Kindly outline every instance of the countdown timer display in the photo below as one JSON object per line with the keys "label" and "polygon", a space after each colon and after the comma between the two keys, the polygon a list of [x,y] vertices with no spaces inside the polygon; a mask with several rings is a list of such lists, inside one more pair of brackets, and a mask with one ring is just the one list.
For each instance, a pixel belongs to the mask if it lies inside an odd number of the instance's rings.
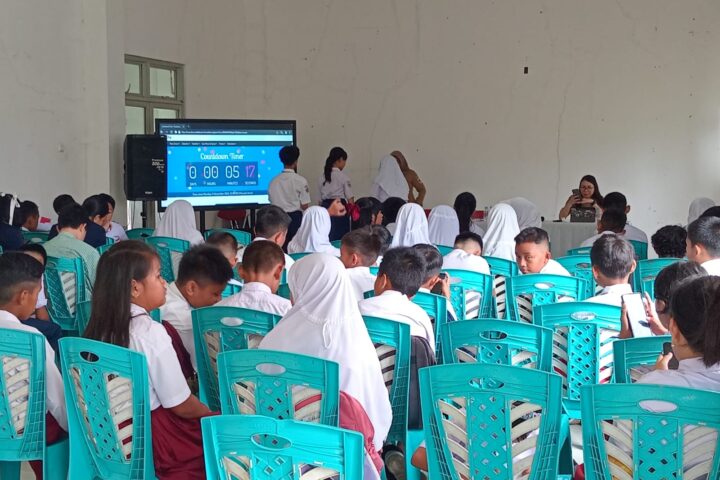
{"label": "countdown timer display", "polygon": [[186,164],[186,185],[188,188],[195,187],[217,187],[240,186],[254,186],[258,184],[258,162],[194,162]]}

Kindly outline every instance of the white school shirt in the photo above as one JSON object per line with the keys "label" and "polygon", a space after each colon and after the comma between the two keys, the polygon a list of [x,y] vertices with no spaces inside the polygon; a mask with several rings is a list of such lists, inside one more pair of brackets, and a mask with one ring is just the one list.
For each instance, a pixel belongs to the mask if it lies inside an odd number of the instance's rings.
{"label": "white school shirt", "polygon": [[366,291],[373,290],[376,278],[377,277],[370,272],[369,267],[359,266],[358,267],[348,268],[347,273],[350,278],[353,289],[359,302],[364,299],[364,294]]}
{"label": "white school shirt", "polygon": [[591,237],[581,243],[580,247],[592,247],[595,241],[600,238],[600,237],[606,235],[611,234],[618,235],[614,232],[610,231],[604,231]]}
{"label": "white school shirt", "polygon": [[293,169],[285,169],[272,180],[268,188],[269,197],[271,204],[275,205],[289,213],[297,211],[302,211],[302,205],[306,205],[310,203],[309,187],[306,179],[298,174]]}
{"label": "white school shirt", "polygon": [[569,276],[573,276],[568,272],[566,268],[559,263],[553,259],[549,259],[545,266],[541,269],[539,273],[544,274],[550,274],[566,276],[571,277]]}
{"label": "white school shirt", "polygon": [[113,239],[116,242],[128,240],[128,238],[124,228],[116,222],[111,222],[110,228],[106,233],[106,237]]}
{"label": "white school shirt", "polygon": [[489,265],[483,257],[471,254],[461,249],[455,249],[443,257],[443,269],[455,269],[466,270],[484,274],[490,275],[490,270]]}
{"label": "white school shirt", "polygon": [[613,305],[620,307],[622,306],[622,295],[634,293],[630,284],[617,284],[605,287],[595,296],[585,300],[585,301],[589,302]]}
{"label": "white school shirt", "polygon": [[347,200],[354,197],[353,196],[350,179],[348,175],[338,168],[333,167],[331,173],[331,182],[325,183],[324,173],[320,175],[318,183],[318,188],[321,200],[339,198]]}
{"label": "white school shirt", "polygon": [[180,405],[190,397],[191,393],[184,376],[170,337],[164,327],[149,316],[145,309],[135,304],[131,304],[131,319],[129,327],[129,349],[145,354],[149,379],[149,396],[152,411],[161,406],[167,409]]}
{"label": "white school shirt", "polygon": [[187,301],[178,288],[175,281],[168,286],[166,293],[166,301],[164,305],[160,307],[161,316],[162,320],[167,321],[175,328],[182,341],[183,344],[190,356],[193,368],[197,369],[193,329],[192,326],[192,317],[191,313],[193,308]]}
{"label": "white school shirt", "polygon": [[42,278],[41,276],[41,288],[38,295],[35,309],[46,307],[48,302],[45,294],[44,283],[44,274]]}
{"label": "white school shirt", "polygon": [[679,365],[677,370],[654,370],[642,376],[636,383],[667,385],[692,388],[711,391],[720,391],[720,362],[708,367],[705,365],[700,357],[679,360]]}
{"label": "white school shirt", "polygon": [[627,240],[638,241],[644,243],[648,243],[648,238],[646,234],[640,229],[626,222],[625,229],[625,233],[621,236]]}
{"label": "white school shirt", "polygon": [[[289,272],[290,267],[294,264],[294,260],[288,254],[284,253],[285,265],[284,269]],[[239,249],[237,256],[238,263],[242,263],[245,248]],[[251,243],[253,242],[262,240],[271,241],[263,237],[259,237],[254,238]]]}
{"label": "white school shirt", "polygon": [[709,275],[720,276],[720,258],[716,258],[718,259],[713,259],[702,263],[702,267],[706,270]]}
{"label": "white school shirt", "polygon": [[292,306],[291,301],[272,293],[270,287],[263,283],[259,282],[245,283],[241,291],[224,299],[216,305],[220,306],[239,307],[283,316],[289,311]]}
{"label": "white school shirt", "polygon": [[[55,362],[55,352],[43,336],[45,347],[45,373],[46,395],[46,409],[55,419],[63,430],[68,431],[67,411],[65,402],[63,381],[59,370]],[[36,328],[22,324],[17,317],[9,312],[0,309],[0,328],[10,329],[41,334]]]}
{"label": "white school shirt", "polygon": [[388,290],[379,295],[358,302],[359,311],[362,315],[379,317],[407,324],[410,326],[410,335],[426,339],[433,350],[435,349],[435,344],[433,328],[430,318],[424,310],[419,306],[415,304],[405,295],[400,292],[392,290]]}
{"label": "white school shirt", "polygon": [[[447,310],[449,314],[451,314],[454,320],[458,320],[459,317],[457,315],[452,304],[451,305],[450,299],[447,299]],[[420,287],[418,291],[418,292],[427,293],[432,293],[431,290],[424,287]]]}

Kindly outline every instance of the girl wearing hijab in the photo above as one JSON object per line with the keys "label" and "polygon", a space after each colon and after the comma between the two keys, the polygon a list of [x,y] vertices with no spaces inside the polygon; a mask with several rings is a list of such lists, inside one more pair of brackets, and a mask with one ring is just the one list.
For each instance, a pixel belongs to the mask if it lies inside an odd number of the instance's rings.
{"label": "girl wearing hijab", "polygon": [[428,218],[429,232],[429,236],[431,243],[435,245],[454,246],[455,239],[460,232],[458,216],[452,207],[445,205],[439,205],[432,209]]}
{"label": "girl wearing hijab", "polygon": [[165,213],[162,217],[155,230],[153,236],[170,237],[185,240],[189,242],[191,246],[203,243],[204,240],[202,235],[196,228],[195,214],[192,205],[185,200],[177,200],[169,205]]}
{"label": "girl wearing hijab", "polygon": [[483,252],[485,256],[490,256],[515,261],[515,238],[520,232],[516,213],[511,206],[503,203],[499,203],[492,207],[488,216],[488,229],[483,239],[484,243],[484,247]]}
{"label": "girl wearing hijab", "polygon": [[529,227],[542,228],[542,218],[536,205],[525,198],[521,197],[513,197],[513,198],[499,202],[511,206],[517,215],[518,226],[521,231]]}
{"label": "girl wearing hijab", "polygon": [[419,244],[428,244],[432,243],[429,238],[428,225],[428,221],[424,211],[420,205],[412,203],[406,203],[400,210],[397,217],[396,226],[391,245],[391,248],[403,246],[410,247]]}
{"label": "girl wearing hijab", "polygon": [[701,197],[693,200],[690,205],[688,214],[687,223],[688,225],[694,221],[698,218],[709,208],[715,206],[715,202],[711,199],[706,197]]}
{"label": "girl wearing hijab", "polygon": [[337,362],[340,369],[340,427],[359,429],[365,437],[365,478],[378,478],[383,463],[378,454],[387,436],[392,420],[392,411],[376,351],[360,314],[351,281],[341,261],[327,254],[313,254],[301,259],[294,264],[288,275],[289,286],[295,303],[292,308],[262,341],[259,348],[309,355]]}
{"label": "girl wearing hijab", "polygon": [[380,164],[379,171],[373,182],[371,195],[382,202],[391,197],[398,197],[402,199],[407,199],[409,195],[409,187],[397,161],[392,155],[388,155],[381,160]]}
{"label": "girl wearing hijab", "polygon": [[332,246],[329,239],[329,235],[331,230],[331,220],[327,209],[320,206],[313,206],[305,210],[299,230],[288,246],[288,253],[303,253],[307,252],[318,253],[325,253],[339,257],[340,253],[339,249]]}

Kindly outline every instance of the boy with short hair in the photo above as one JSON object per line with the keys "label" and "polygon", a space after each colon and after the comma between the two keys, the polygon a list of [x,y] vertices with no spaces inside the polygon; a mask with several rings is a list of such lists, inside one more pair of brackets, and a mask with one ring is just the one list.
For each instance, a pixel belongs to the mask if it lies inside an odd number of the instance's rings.
{"label": "boy with short hair", "polygon": [[[268,240],[282,247],[285,245],[291,220],[290,216],[280,208],[274,205],[267,205],[257,210],[254,229],[255,237],[252,241]],[[287,272],[294,263],[294,261],[289,255],[285,254],[285,269]],[[238,260],[241,264],[244,252],[240,251]]]}
{"label": "boy with short hair", "polygon": [[[440,274],[443,264],[443,257],[434,245],[426,244],[418,244],[412,247],[425,259],[425,274],[424,279],[418,291],[424,293],[436,293],[432,291],[434,289],[447,299],[447,306],[448,322],[455,321],[458,317],[450,301],[450,279],[447,277],[441,279]],[[469,300],[465,302],[470,304],[467,310],[472,310],[472,301]]]}
{"label": "boy with short hair", "polygon": [[652,246],[659,258],[681,258],[685,256],[687,246],[686,242],[687,236],[687,231],[683,227],[675,225],[666,225],[653,234],[651,238]]}
{"label": "boy with short hair", "polygon": [[571,276],[569,272],[560,264],[556,261],[552,259],[552,255],[550,251],[549,237],[546,231],[540,228],[534,227],[528,227],[521,231],[515,238],[516,245],[515,249],[516,255],[516,261],[519,271],[523,274],[550,274],[567,276]]}
{"label": "boy with short hair", "polygon": [[197,368],[191,313],[192,309],[205,307],[214,305],[221,300],[222,294],[232,276],[232,270],[222,252],[217,247],[200,244],[194,247],[184,253],[179,264],[177,279],[168,286],[166,294],[166,303],[160,308],[162,320],[170,323],[175,329],[180,337],[185,348],[190,356],[193,368]]}
{"label": "boy with short hair", "polygon": [[340,251],[340,259],[346,268],[354,289],[357,300],[360,301],[364,299],[364,294],[366,291],[373,290],[376,278],[368,268],[374,265],[382,247],[381,240],[378,236],[374,234],[371,226],[366,226],[347,233],[343,236]]}
{"label": "boy with short hair", "polygon": [[632,273],[635,269],[636,265],[634,248],[630,243],[619,235],[611,233],[601,236],[593,245],[590,253],[593,273],[596,283],[603,288],[599,294],[585,301],[613,305],[622,306],[622,295],[633,293],[629,280]]}
{"label": "boy with short hair", "polygon": [[624,212],[612,209],[610,209],[603,212],[600,220],[597,225],[598,234],[584,241],[580,246],[583,247],[591,247],[599,237],[609,234],[616,234],[624,237],[627,218]]}
{"label": "boy with short hair", "polygon": [[[614,210],[629,214],[631,209],[631,205],[628,205],[626,196],[619,192],[611,192],[604,197],[601,206],[602,211],[610,210]],[[623,229],[625,233],[623,235],[625,239],[630,240],[648,243],[648,237],[642,230],[628,223],[626,217],[626,223]]]}
{"label": "boy with short hair", "polygon": [[[234,275],[235,269],[238,263],[238,255],[239,245],[237,240],[231,233],[220,231],[214,233],[207,238],[206,244],[214,246],[220,249],[230,265]],[[231,278],[230,282],[234,284],[240,285],[240,283]]]}
{"label": "boy with short hair", "polygon": [[423,309],[410,300],[418,291],[423,281],[425,274],[425,260],[413,247],[398,247],[387,251],[379,268],[377,277],[374,287],[375,296],[358,302],[358,306],[362,315],[380,317],[410,325],[410,335],[424,338],[434,350],[435,344],[433,328],[429,317]]}
{"label": "boy with short hair", "polygon": [[720,275],[720,218],[712,216],[698,218],[688,226],[686,245],[686,253],[688,260],[700,263],[707,272],[711,275]]}
{"label": "boy with short hair", "polygon": [[22,201],[20,204],[20,212],[15,217],[13,221],[14,225],[21,228],[24,231],[37,231],[40,218],[38,205],[31,201]]}
{"label": "boy with short hair", "polygon": [[456,269],[472,271],[479,273],[490,275],[490,269],[486,260],[482,257],[483,241],[481,236],[472,232],[463,232],[456,236],[454,243],[454,249],[443,258],[442,269]]}
{"label": "boy with short hair", "polygon": [[245,308],[274,314],[282,316],[286,314],[292,306],[289,300],[276,295],[284,267],[284,254],[280,246],[268,240],[253,241],[245,250],[240,272],[244,282],[242,291],[221,301],[218,305]]}
{"label": "boy with short hair", "polygon": [[297,173],[298,160],[300,152],[297,146],[289,145],[283,147],[279,152],[280,161],[285,165],[283,171],[272,180],[268,188],[269,199],[272,204],[278,206],[290,216],[291,222],[289,226],[285,246],[294,237],[301,224],[303,211],[309,207],[310,203],[309,187],[306,179]]}

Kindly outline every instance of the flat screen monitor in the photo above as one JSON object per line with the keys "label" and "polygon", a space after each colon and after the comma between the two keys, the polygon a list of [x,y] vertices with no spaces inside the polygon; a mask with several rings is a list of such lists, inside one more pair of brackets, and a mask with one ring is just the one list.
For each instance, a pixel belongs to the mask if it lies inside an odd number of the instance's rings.
{"label": "flat screen monitor", "polygon": [[155,133],[167,136],[167,199],[159,202],[159,208],[162,212],[169,204],[178,199],[187,200],[197,210],[213,210],[259,206],[269,203],[268,188],[271,180],[283,170],[278,153],[283,146],[296,144],[296,122],[292,120],[229,120],[157,119]]}

